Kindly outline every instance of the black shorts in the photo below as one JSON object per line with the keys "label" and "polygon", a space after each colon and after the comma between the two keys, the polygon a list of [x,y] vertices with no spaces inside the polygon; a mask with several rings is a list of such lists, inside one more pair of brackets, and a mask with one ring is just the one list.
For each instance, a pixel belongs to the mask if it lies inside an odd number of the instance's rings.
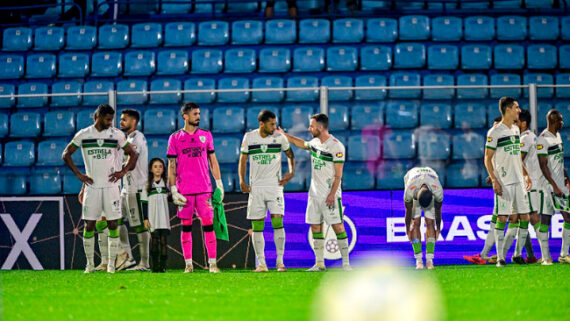
{"label": "black shorts", "polygon": [[157,237],[166,236],[170,235],[170,230],[168,229],[155,229],[151,234],[152,237]]}

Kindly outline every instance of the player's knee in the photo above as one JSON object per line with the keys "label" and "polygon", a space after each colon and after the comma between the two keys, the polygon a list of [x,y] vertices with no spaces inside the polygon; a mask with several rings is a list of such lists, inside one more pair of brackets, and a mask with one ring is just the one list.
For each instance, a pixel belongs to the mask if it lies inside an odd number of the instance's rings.
{"label": "player's knee", "polygon": [[426,219],[426,227],[429,228],[434,228],[435,226],[435,224],[434,220],[430,219]]}
{"label": "player's knee", "polygon": [[108,223],[105,221],[98,221],[97,223],[96,221],[95,227],[98,233],[103,231],[106,227],[107,229]]}
{"label": "player's knee", "polygon": [[192,230],[192,226],[191,224],[189,225],[184,225],[183,223],[182,228],[182,232],[190,232],[191,234]]}
{"label": "player's knee", "polygon": [[85,221],[84,226],[84,230],[89,231],[89,232],[94,231],[96,226],[96,222],[94,221]]}
{"label": "player's knee", "polygon": [[206,232],[213,232],[214,230],[213,224],[208,224],[210,225],[203,225],[203,231]]}
{"label": "player's knee", "polygon": [[264,227],[265,223],[263,220],[253,220],[252,222],[251,220],[252,228],[253,232],[262,232],[264,231]]}
{"label": "player's knee", "polygon": [[344,224],[340,223],[341,224],[333,224],[332,227],[335,233],[336,234],[340,234],[345,233],[345,231]]}
{"label": "player's knee", "polygon": [[271,220],[272,225],[273,229],[281,229],[284,227],[283,224],[283,216],[275,216],[277,217],[272,217]]}

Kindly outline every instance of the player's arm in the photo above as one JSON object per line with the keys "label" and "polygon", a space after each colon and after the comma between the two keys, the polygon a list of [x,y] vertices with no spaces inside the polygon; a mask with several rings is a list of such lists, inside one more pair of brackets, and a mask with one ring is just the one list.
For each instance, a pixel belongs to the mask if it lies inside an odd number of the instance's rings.
{"label": "player's arm", "polygon": [[172,201],[175,205],[182,206],[186,205],[187,199],[183,195],[179,193],[176,186],[177,166],[177,160],[176,156],[170,155],[168,157],[168,184],[170,184],[170,189],[171,193]]}
{"label": "player's arm", "polygon": [[524,166],[524,162],[522,162],[522,169],[523,173],[526,183],[526,187],[527,191],[530,191],[532,187],[532,181],[528,172],[525,165]]}
{"label": "player's arm", "polygon": [[539,164],[542,172],[544,176],[551,185],[553,189],[554,194],[557,196],[562,197],[563,193],[552,177],[551,173],[548,167],[548,160],[547,155],[540,155],[539,153]]}
{"label": "player's arm", "polygon": [[242,193],[249,193],[251,190],[250,186],[247,184],[245,179],[246,173],[246,169],[248,158],[248,154],[241,152],[238,166],[238,172],[240,187]]}
{"label": "player's arm", "polygon": [[72,143],[68,144],[64,151],[62,155],[64,162],[72,171],[82,183],[90,185],[93,184],[93,179],[79,171],[72,158],[73,153],[75,153],[78,149],[77,145],[76,144],[72,142]]}
{"label": "player's arm", "polygon": [[331,206],[334,204],[335,200],[335,196],[337,191],[340,186],[342,178],[343,172],[343,167],[344,163],[342,162],[335,162],[334,165],[334,176],[332,186],[329,194],[326,199],[326,204],[327,206]]}
{"label": "player's arm", "polygon": [[411,202],[405,202],[405,217],[406,233],[410,241],[412,240],[412,237],[410,229],[412,219],[412,215],[413,201]]}
{"label": "player's arm", "polygon": [[121,171],[118,171],[113,173],[109,175],[109,181],[111,182],[115,182],[119,180],[126,175],[127,172],[130,171],[135,168],[138,157],[138,155],[132,147],[128,144],[126,144],[123,148],[124,152],[128,155],[128,162],[123,167]]}
{"label": "player's arm", "polygon": [[492,161],[495,151],[495,149],[490,148],[486,148],[485,150],[484,161],[485,166],[490,177],[493,188],[496,194],[500,196],[502,195],[502,188],[494,172],[494,169]]}
{"label": "player's arm", "polygon": [[435,219],[436,227],[435,225],[436,236],[436,240],[439,238],[441,225],[441,215],[442,203],[435,201],[434,200],[435,214]]}
{"label": "player's arm", "polygon": [[280,186],[285,186],[293,177],[295,173],[296,161],[294,154],[291,148],[289,148],[289,149],[285,151],[288,161],[289,173],[284,174],[281,179],[279,183]]}
{"label": "player's arm", "polygon": [[288,142],[292,144],[298,148],[307,150],[310,148],[309,147],[303,139],[287,134],[280,126],[277,131],[283,134],[287,138]]}

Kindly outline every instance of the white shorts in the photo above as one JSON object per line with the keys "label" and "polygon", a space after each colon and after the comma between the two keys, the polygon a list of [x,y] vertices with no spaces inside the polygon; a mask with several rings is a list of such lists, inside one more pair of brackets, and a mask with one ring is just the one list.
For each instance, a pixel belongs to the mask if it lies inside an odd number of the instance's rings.
{"label": "white shorts", "polygon": [[412,210],[413,218],[420,218],[422,215],[422,210],[423,210],[425,218],[427,218],[435,220],[435,212],[434,201],[433,198],[430,204],[427,208],[422,208],[417,200],[413,200],[413,205]]}
{"label": "white shorts", "polygon": [[247,219],[254,220],[265,219],[268,211],[271,214],[283,215],[285,210],[283,188],[275,187],[252,187],[249,195],[247,213]]}
{"label": "white shorts", "polygon": [[122,217],[127,219],[130,227],[136,227],[144,225],[144,220],[142,210],[142,205],[143,195],[142,190],[138,192],[130,192],[121,194],[122,209]]}
{"label": "white shorts", "polygon": [[494,214],[499,215],[526,214],[530,214],[530,209],[529,198],[523,182],[518,184],[502,185],[502,193],[501,197],[495,194],[495,199]]}
{"label": "white shorts", "polygon": [[530,211],[531,213],[536,212],[540,213],[541,203],[541,190],[539,189],[532,189],[531,191],[527,192],[529,203]]}
{"label": "white shorts", "polygon": [[541,200],[541,206],[538,213],[545,215],[553,215],[562,211],[569,212],[569,190],[565,187],[562,188],[562,192],[564,193],[564,197],[557,197],[552,193],[552,189],[549,184],[548,187],[544,187],[540,190]]}
{"label": "white shorts", "polygon": [[116,220],[122,218],[121,207],[121,195],[119,187],[101,188],[94,188],[87,185],[86,184],[84,192],[82,210],[82,219],[95,221],[100,220],[102,216],[105,216],[107,220]]}
{"label": "white shorts", "polygon": [[343,223],[343,209],[341,197],[337,197],[337,199],[331,207],[327,206],[324,199],[320,199],[309,196],[308,201],[306,212],[306,224],[320,224],[324,222],[330,225]]}

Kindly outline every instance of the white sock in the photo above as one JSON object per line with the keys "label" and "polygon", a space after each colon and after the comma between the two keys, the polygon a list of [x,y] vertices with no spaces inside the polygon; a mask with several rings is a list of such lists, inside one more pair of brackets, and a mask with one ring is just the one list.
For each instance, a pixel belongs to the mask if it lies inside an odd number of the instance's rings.
{"label": "white sock", "polygon": [[337,240],[338,246],[339,246],[339,250],[341,254],[343,265],[349,265],[349,247],[348,238],[344,238],[344,239]]}
{"label": "white sock", "polygon": [[120,245],[121,253],[127,252],[128,254],[129,259],[131,260],[134,258],[132,252],[132,250],[130,244],[128,230],[126,226],[127,225],[122,224],[120,226],[119,224]]}
{"label": "white sock", "polygon": [[149,231],[145,231],[143,232],[137,233],[137,237],[139,244],[141,258],[140,265],[147,266],[149,266],[149,249],[150,235]]}
{"label": "white sock", "polygon": [[88,237],[90,238],[83,237],[83,242],[84,250],[86,257],[87,265],[89,265],[93,266],[94,264],[94,248],[95,238],[93,237]]}
{"label": "white sock", "polygon": [[502,259],[504,260],[503,252],[504,236],[504,230],[501,230],[495,229],[495,242],[497,253],[498,259]]}
{"label": "white sock", "polygon": [[[527,241],[529,232],[528,233],[528,228],[523,228],[519,227],[518,230],[518,238],[516,242],[515,248],[515,252],[514,256],[521,256],[523,247],[525,246]],[[528,257],[528,252],[527,255]]]}
{"label": "white sock", "polygon": [[120,238],[118,237],[109,237],[109,246],[108,244],[109,252],[109,262],[113,265],[116,260],[117,256],[120,245]]}
{"label": "white sock", "polygon": [[514,227],[512,228],[509,226],[504,240],[502,252],[502,258],[505,259],[508,251],[512,245],[515,239],[518,230],[519,229]]}
{"label": "white sock", "polygon": [[314,239],[313,242],[314,251],[316,260],[316,264],[323,264],[324,266],[324,239]]}
{"label": "white sock", "polygon": [[539,231],[537,234],[539,241],[543,261],[547,260],[551,260],[551,256],[549,247],[548,238],[548,232],[543,232]]}
{"label": "white sock", "polygon": [[284,228],[280,228],[278,229],[274,229],[274,239],[276,250],[277,257],[276,262],[278,264],[283,264],[283,259],[285,248],[285,232]]}
{"label": "white sock", "polygon": [[488,233],[486,238],[485,241],[484,247],[480,255],[483,259],[489,257],[489,253],[495,243],[495,231],[496,231],[495,227],[495,223],[491,222],[490,225]]}
{"label": "white sock", "polygon": [[193,265],[192,259],[185,259],[185,264],[188,265],[186,266]]}
{"label": "white sock", "polygon": [[217,259],[215,258],[209,258],[208,261],[209,265],[216,265],[217,263]]}
{"label": "white sock", "polygon": [[252,237],[254,250],[258,261],[259,266],[260,265],[266,265],[265,257],[264,253],[265,243],[263,232],[258,232],[254,231]]}
{"label": "white sock", "polygon": [[108,258],[109,254],[108,249],[108,228],[104,228],[101,232],[98,233],[98,241],[99,249],[101,256],[101,263],[104,264],[108,264]]}
{"label": "white sock", "polygon": [[563,227],[562,233],[562,237],[561,256],[565,256],[569,254],[568,253],[570,245],[570,229]]}

